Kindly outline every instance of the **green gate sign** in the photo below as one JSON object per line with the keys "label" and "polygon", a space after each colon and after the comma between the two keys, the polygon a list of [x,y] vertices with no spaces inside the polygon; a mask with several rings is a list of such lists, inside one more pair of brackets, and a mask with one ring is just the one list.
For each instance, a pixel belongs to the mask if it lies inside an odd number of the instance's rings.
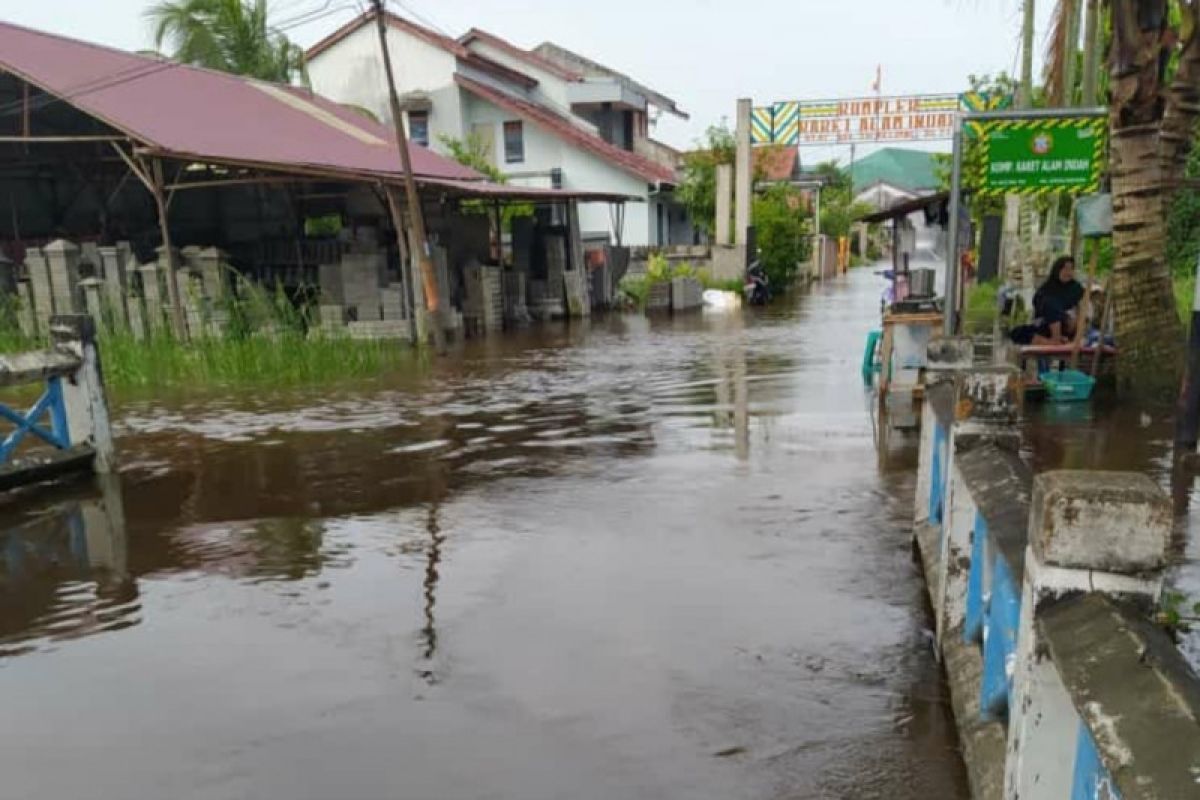
{"label": "green gate sign", "polygon": [[1026,194],[1033,195],[1051,193],[1088,194],[1098,192],[1105,153],[1105,127],[1103,118],[1097,117],[990,120],[978,123],[986,156],[981,166],[977,184],[981,194]]}

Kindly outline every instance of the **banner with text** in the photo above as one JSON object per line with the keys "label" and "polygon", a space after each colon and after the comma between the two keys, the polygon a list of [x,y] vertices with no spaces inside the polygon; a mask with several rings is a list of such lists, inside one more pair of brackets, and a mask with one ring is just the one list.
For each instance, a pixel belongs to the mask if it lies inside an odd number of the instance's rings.
{"label": "banner with text", "polygon": [[804,145],[948,139],[952,137],[956,116],[962,104],[958,94],[939,94],[890,97],[868,97],[821,101],[789,101],[755,109],[752,142],[758,145],[772,144],[793,146]]}
{"label": "banner with text", "polygon": [[985,156],[976,177],[977,189],[983,194],[1044,194],[1049,193],[1090,194],[1098,191],[1105,157],[1105,121],[1102,117],[1064,118],[987,121],[981,123]]}

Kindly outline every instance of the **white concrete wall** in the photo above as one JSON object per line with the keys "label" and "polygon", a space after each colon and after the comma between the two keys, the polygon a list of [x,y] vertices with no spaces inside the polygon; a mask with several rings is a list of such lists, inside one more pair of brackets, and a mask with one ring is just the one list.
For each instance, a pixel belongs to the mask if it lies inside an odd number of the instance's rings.
{"label": "white concrete wall", "polygon": [[[525,161],[508,165],[504,160],[503,122],[519,117],[461,90],[453,80],[458,67],[456,56],[402,31],[389,28],[388,39],[400,94],[421,90],[429,94],[433,105],[429,123],[431,148],[444,152],[437,138],[443,134],[461,139],[468,135],[476,123],[494,123],[493,151],[497,165],[517,185],[550,186],[548,174],[554,167],[562,170],[564,189],[621,193],[646,199],[648,192],[647,182],[525,120],[524,125]],[[386,85],[375,27],[365,25],[313,59],[308,66],[313,90],[336,101],[364,107],[384,120],[390,120]],[[634,247],[654,244],[653,210],[648,203],[629,203],[625,217],[623,243]],[[522,71],[540,80],[551,101],[557,95],[565,100],[565,83],[551,75],[534,69],[494,48],[477,44],[473,45],[481,54]],[[583,232],[608,232],[615,237],[606,203],[585,203],[580,205],[580,224]]]}
{"label": "white concrete wall", "polygon": [[[365,25],[314,58],[307,66],[313,90],[338,102],[360,106],[374,113],[381,121],[390,122],[391,116],[377,33],[375,25]],[[437,150],[439,133],[461,139],[463,134],[460,92],[453,79],[457,66],[457,59],[453,54],[400,30],[389,28],[387,35],[398,92],[402,95],[411,92],[422,91],[428,94],[432,102],[429,124],[431,146]]]}
{"label": "white concrete wall", "polygon": [[[646,198],[648,189],[645,181],[618,168],[601,158],[571,144],[527,120],[523,120],[525,159],[522,163],[504,163],[503,123],[520,117],[464,91],[463,110],[465,124],[493,123],[495,140],[493,146],[498,168],[510,177],[510,182],[516,185],[548,187],[550,183],[549,172],[556,167],[562,170],[562,188],[569,189],[620,193]],[[652,245],[653,230],[646,218],[648,203],[630,203],[627,207],[622,243],[632,246]],[[607,232],[615,238],[607,203],[582,203],[580,207],[580,225],[582,233]]]}
{"label": "white concrete wall", "polygon": [[567,82],[553,74],[488,43],[481,40],[474,40],[469,44],[469,49],[483,56],[526,75],[538,81],[538,86],[531,91],[535,99],[552,107],[556,107],[560,112],[569,113]]}

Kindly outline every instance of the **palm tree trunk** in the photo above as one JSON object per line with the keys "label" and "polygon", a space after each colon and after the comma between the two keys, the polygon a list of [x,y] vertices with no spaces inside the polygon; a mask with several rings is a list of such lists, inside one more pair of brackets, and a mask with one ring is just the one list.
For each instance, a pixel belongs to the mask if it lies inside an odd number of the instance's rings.
{"label": "palm tree trunk", "polygon": [[1114,266],[1112,285],[1116,335],[1122,351],[1117,365],[1120,389],[1153,396],[1167,396],[1177,385],[1183,352],[1182,330],[1175,307],[1172,282],[1165,256],[1167,202],[1171,194],[1164,165],[1174,162],[1164,156],[1161,136],[1169,122],[1172,127],[1183,122],[1176,111],[1166,115],[1161,88],[1166,22],[1166,0],[1112,0],[1114,38],[1110,55],[1111,90],[1110,117],[1111,132],[1110,171],[1112,181]]}
{"label": "palm tree trunk", "polygon": [[1182,331],[1175,307],[1172,281],[1165,257],[1166,225],[1166,206],[1158,148],[1158,124],[1146,124],[1114,128],[1111,152],[1114,262],[1112,281],[1116,335],[1122,351],[1117,366],[1122,391],[1135,390],[1156,395],[1171,391],[1175,387],[1182,356]]}

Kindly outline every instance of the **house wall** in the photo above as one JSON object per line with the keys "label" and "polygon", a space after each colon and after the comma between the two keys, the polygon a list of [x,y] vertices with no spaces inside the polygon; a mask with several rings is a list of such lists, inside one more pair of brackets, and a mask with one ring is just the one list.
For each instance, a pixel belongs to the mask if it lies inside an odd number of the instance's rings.
{"label": "house wall", "polygon": [[[390,122],[391,115],[377,32],[373,25],[364,25],[311,60],[307,66],[313,90],[338,102],[360,106],[372,112],[382,121]],[[393,64],[402,66],[394,71],[399,95],[419,91],[427,93],[432,103],[429,125],[431,146],[436,150],[439,134],[460,138],[463,134],[460,90],[453,80],[457,64],[455,56],[419,38],[394,28],[388,28],[388,44]]]}
{"label": "house wall", "polygon": [[[492,123],[494,137],[493,148],[498,166],[514,185],[546,187],[551,186],[550,171],[555,168],[562,169],[562,188],[567,189],[619,193],[646,198],[648,191],[645,181],[611,165],[606,161],[568,143],[527,120],[523,121],[525,161],[517,164],[504,163],[503,136],[503,122],[520,118],[486,101],[464,93],[463,103],[464,119],[468,125]],[[652,229],[646,216],[647,203],[631,203],[627,205],[622,242],[627,245],[636,246],[651,244]],[[582,203],[580,207],[580,226],[583,233],[607,232],[615,238],[607,203]]]}
{"label": "house wall", "polygon": [[[492,145],[496,163],[514,184],[549,187],[551,169],[562,169],[563,189],[619,193],[647,199],[647,182],[525,120],[524,124],[525,160],[517,165],[504,163],[503,122],[519,117],[461,90],[453,78],[459,67],[457,57],[404,31],[389,29],[388,40],[393,62],[404,67],[396,70],[397,88],[401,94],[417,91],[428,93],[433,105],[429,123],[431,148],[443,152],[438,135],[465,138],[476,124],[492,123]],[[339,102],[362,106],[384,120],[390,120],[386,86],[375,27],[365,25],[313,59],[308,66],[312,89]],[[484,43],[472,43],[474,51],[536,78],[540,84],[529,96],[566,114],[566,82]],[[622,240],[625,245],[642,246],[656,243],[652,203],[630,203],[626,210]],[[585,203],[580,205],[580,225],[583,233],[607,232],[614,237],[608,203]],[[586,121],[579,118],[580,127],[589,127]]]}
{"label": "house wall", "polygon": [[469,46],[470,50],[510,68],[523,73],[538,81],[538,86],[533,89],[531,93],[534,99],[557,109],[565,114],[569,109],[566,81],[522,59],[513,56],[502,49],[493,46],[481,40],[473,40]]}

